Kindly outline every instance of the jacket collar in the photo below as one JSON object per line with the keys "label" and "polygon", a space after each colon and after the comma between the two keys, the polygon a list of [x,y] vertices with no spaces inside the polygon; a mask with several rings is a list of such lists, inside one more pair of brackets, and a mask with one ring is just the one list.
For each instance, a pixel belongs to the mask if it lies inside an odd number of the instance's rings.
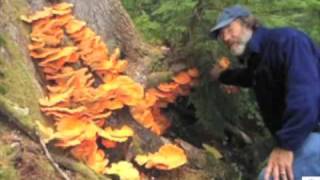
{"label": "jacket collar", "polygon": [[266,39],[269,36],[267,35],[269,31],[267,28],[263,27],[258,27],[253,33],[251,38],[248,43],[247,50],[252,53],[261,53],[262,49],[263,50]]}
{"label": "jacket collar", "polygon": [[268,35],[267,35],[269,31],[267,28],[263,27],[258,27],[253,33],[251,38],[248,43],[245,51],[243,55],[239,57],[238,56],[240,63],[247,63],[248,59],[250,59],[253,55],[257,55],[261,53],[264,47],[265,42]]}

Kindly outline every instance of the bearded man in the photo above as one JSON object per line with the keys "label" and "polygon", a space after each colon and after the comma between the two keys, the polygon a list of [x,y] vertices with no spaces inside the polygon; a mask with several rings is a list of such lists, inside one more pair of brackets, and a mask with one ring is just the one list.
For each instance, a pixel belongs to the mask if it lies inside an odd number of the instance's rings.
{"label": "bearded man", "polygon": [[267,166],[260,172],[259,179],[273,179],[277,180],[282,179],[297,179],[301,180],[303,176],[320,176],[320,135],[319,130],[320,112],[320,50],[310,38],[304,33],[292,28],[276,28],[272,29],[261,26],[255,17],[245,8],[239,5],[225,8],[218,18],[216,24],[210,31],[211,36],[215,39],[221,40],[227,47],[244,65],[244,67],[223,70],[218,66],[214,66],[210,73],[213,79],[221,82],[227,85],[232,85],[253,88],[265,124],[270,131],[276,141],[276,145],[270,154]]}

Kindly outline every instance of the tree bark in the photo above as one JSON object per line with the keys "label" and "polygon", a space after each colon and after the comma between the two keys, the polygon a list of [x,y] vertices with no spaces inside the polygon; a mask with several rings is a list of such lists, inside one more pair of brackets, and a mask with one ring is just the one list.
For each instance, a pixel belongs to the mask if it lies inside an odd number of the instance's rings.
{"label": "tree bark", "polygon": [[[7,117],[0,120],[8,119],[10,123],[17,125],[12,127],[17,127],[29,136],[33,141],[38,142],[38,137],[35,128],[35,121],[45,122],[46,120],[42,115],[38,103],[38,99],[46,94],[42,91],[43,83],[37,72],[35,67],[27,53],[28,36],[30,28],[19,20],[19,16],[51,4],[57,1],[35,0],[0,0],[0,88],[2,89],[0,93],[0,111]],[[135,28],[132,21],[119,0],[68,0],[75,5],[74,10],[75,16],[87,22],[88,26],[93,29],[107,43],[110,48],[120,47],[125,57],[129,62],[129,68],[127,72],[133,79],[145,85],[148,74],[148,70],[146,65],[157,52],[153,51],[151,46],[143,42]],[[174,171],[163,172],[159,171],[150,171],[148,175],[161,179],[212,179],[218,177],[224,179],[231,179],[235,172],[224,163],[218,160],[209,160],[207,153],[190,145],[183,143],[190,159],[187,165]],[[136,146],[130,146],[128,153],[124,155],[114,154],[120,158],[130,159],[134,153],[141,150],[146,152],[155,150],[166,141],[172,141],[172,140],[157,136],[141,126],[132,119],[127,109],[118,112],[112,121],[117,124],[122,123],[132,126],[137,134],[131,143]],[[61,164],[64,168],[79,172],[89,179],[102,179],[84,166],[79,164],[68,157],[63,156],[53,148],[49,148],[57,162]]]}

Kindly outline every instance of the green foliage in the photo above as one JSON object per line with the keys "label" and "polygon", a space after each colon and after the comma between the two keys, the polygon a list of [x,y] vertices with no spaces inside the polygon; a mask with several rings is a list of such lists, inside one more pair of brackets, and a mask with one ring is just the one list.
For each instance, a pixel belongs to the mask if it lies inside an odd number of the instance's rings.
{"label": "green foliage", "polygon": [[123,0],[123,3],[139,29],[143,34],[146,40],[150,42],[167,42],[171,45],[183,47],[192,43],[192,49],[197,50],[201,48],[202,52],[215,49],[219,49],[218,52],[225,54],[222,48],[217,48],[217,42],[211,41],[208,36],[208,32],[210,28],[214,23],[218,15],[225,7],[236,4],[241,4],[249,8],[255,16],[257,16],[265,25],[270,27],[285,26],[295,27],[308,33],[315,41],[320,42],[319,30],[320,28],[320,0],[308,0],[304,1],[296,0],[282,0],[278,1],[272,0],[255,0],[251,1],[245,0],[238,1],[234,0],[218,1],[210,0],[206,1],[200,0],[166,0],[162,1],[156,0]]}
{"label": "green foliage", "polygon": [[216,136],[222,137],[223,135],[224,125],[225,121],[233,123],[244,113],[240,111],[240,107],[244,104],[240,104],[240,95],[230,95],[226,96],[224,92],[222,92],[219,84],[210,80],[210,77],[208,73],[211,66],[207,66],[207,61],[205,60],[198,62],[198,68],[202,70],[201,78],[198,86],[194,90],[191,94],[189,99],[191,103],[195,106],[196,112],[196,116],[199,121],[204,127],[208,128],[211,133]]}
{"label": "green foliage", "polygon": [[282,0],[280,1],[264,1],[260,3],[247,4],[250,9],[252,9],[253,13],[257,15],[265,25],[272,27],[287,26],[294,27],[303,31],[310,35],[318,44],[320,41],[319,31],[320,25],[320,0],[308,0],[304,1],[294,0]]}
{"label": "green foliage", "polygon": [[140,31],[142,31],[145,38],[146,39],[150,42],[155,43],[160,43],[160,39],[159,37],[161,32],[160,31],[161,27],[160,23],[153,21],[150,20],[150,16],[143,12],[142,14],[134,19],[136,26],[140,28]]}
{"label": "green foliage", "polygon": [[168,62],[166,61],[165,60],[164,56],[161,54],[156,54],[151,57],[151,61],[149,62],[147,66],[151,73],[152,72],[167,71],[169,67],[168,66]]}
{"label": "green foliage", "polygon": [[202,84],[197,88],[195,92],[191,94],[190,99],[191,103],[195,106],[196,110],[196,116],[199,120],[198,122],[202,124],[204,128],[205,127],[209,129],[213,129],[212,133],[217,136],[222,137],[223,134],[224,120],[223,114],[216,109],[217,105],[215,100],[217,99],[215,95],[217,94],[213,93],[212,89],[217,86],[211,83],[207,84],[204,81],[204,84]]}
{"label": "green foliage", "polygon": [[180,43],[180,40],[184,38],[185,35],[188,31],[188,26],[189,20],[192,15],[192,12],[196,2],[195,0],[167,0],[165,1],[147,0],[140,1],[136,0],[123,0],[123,4],[127,8],[135,23],[138,28],[143,34],[146,40],[152,43],[158,43],[166,41],[173,44]]}

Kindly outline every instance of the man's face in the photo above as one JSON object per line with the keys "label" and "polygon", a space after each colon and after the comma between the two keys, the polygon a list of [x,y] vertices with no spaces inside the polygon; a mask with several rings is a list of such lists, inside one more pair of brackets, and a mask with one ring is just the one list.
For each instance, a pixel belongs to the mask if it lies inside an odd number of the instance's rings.
{"label": "man's face", "polygon": [[243,25],[240,21],[241,20],[235,20],[227,26],[220,30],[219,35],[219,37],[224,43],[226,45],[233,55],[237,56],[241,56],[244,52],[248,42],[250,39],[252,35],[252,30],[249,29]]}

